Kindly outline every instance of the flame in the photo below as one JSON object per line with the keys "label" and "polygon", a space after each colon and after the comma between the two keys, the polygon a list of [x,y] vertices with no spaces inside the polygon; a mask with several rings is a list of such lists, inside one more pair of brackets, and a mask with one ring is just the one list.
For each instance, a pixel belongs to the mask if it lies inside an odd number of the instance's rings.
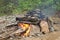
{"label": "flame", "polygon": [[23,36],[29,36],[31,28],[30,24],[23,23],[20,23],[17,25],[23,29],[25,31],[20,34]]}

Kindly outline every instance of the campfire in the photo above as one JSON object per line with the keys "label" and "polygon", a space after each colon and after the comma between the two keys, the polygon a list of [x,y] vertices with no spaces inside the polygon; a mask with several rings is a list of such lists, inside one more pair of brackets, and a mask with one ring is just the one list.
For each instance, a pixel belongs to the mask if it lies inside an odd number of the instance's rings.
{"label": "campfire", "polygon": [[31,25],[27,23],[18,23],[18,27],[22,28],[23,32],[21,32],[20,36],[29,36],[31,29]]}
{"label": "campfire", "polygon": [[43,34],[48,33],[51,31],[54,31],[53,25],[51,20],[47,17],[44,17],[46,16],[42,14],[41,11],[42,10],[37,9],[32,11],[31,11],[27,13],[28,14],[24,16],[26,17],[16,17],[16,21],[20,21],[18,23],[18,27],[22,28],[23,32],[22,31],[20,35],[23,36],[29,36],[31,29],[31,24],[34,25],[38,25],[40,29],[40,32],[45,33]]}
{"label": "campfire", "polygon": [[[9,38],[14,37],[15,38],[15,37],[20,37],[23,38],[23,37],[33,37],[33,36],[40,36],[41,34],[46,34],[46,33],[49,33],[54,31],[54,27],[53,27],[53,24],[52,21],[48,17],[46,17],[44,15],[41,14],[41,11],[37,10],[27,13],[28,15],[26,15],[24,17],[16,17],[16,21],[15,22],[16,22],[16,24],[14,23],[13,24],[10,24],[3,29],[6,29],[5,32],[6,33],[7,37],[5,37],[5,34],[4,37],[1,37],[1,39],[9,39]],[[22,30],[21,30],[22,29]],[[7,33],[6,32],[7,32]],[[8,35],[7,34],[8,34]],[[5,38],[4,37],[5,37]]]}

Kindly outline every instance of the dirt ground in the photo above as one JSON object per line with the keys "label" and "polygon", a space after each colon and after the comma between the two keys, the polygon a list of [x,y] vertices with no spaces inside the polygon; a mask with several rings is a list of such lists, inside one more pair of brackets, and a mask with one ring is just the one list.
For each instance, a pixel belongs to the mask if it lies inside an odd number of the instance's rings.
{"label": "dirt ground", "polygon": [[[13,27],[11,27],[7,29],[5,29],[6,26],[11,24],[15,24],[16,23],[15,20],[16,15],[14,16],[10,16],[6,18],[4,16],[3,19],[0,17],[0,40],[60,40],[60,18],[53,16],[55,17],[50,17],[50,19],[55,23],[53,24],[55,31],[54,32],[46,33],[48,34],[43,34],[39,33],[39,29],[38,31],[39,27],[38,29],[34,29],[34,32],[35,34],[31,36],[27,37],[14,36],[9,37],[7,37],[18,29],[15,27],[11,28]],[[6,21],[6,19],[7,19],[7,20]],[[33,31],[32,30],[32,32],[33,32]],[[37,32],[37,33],[36,34],[36,32]]]}

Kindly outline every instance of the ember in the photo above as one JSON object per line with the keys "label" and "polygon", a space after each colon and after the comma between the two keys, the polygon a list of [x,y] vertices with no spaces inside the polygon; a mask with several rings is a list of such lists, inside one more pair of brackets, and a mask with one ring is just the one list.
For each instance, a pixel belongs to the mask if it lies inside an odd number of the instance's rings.
{"label": "ember", "polygon": [[22,31],[20,35],[23,36],[29,36],[29,35],[31,28],[30,24],[24,23],[18,23],[18,26],[22,28],[24,30],[23,33]]}

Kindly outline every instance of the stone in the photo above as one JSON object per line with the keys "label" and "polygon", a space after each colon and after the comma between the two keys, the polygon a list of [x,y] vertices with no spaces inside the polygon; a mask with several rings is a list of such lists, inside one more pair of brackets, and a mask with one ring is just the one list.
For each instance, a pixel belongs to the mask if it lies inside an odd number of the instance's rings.
{"label": "stone", "polygon": [[49,33],[49,27],[47,22],[43,20],[42,20],[40,24],[41,28],[41,32],[45,33]]}

